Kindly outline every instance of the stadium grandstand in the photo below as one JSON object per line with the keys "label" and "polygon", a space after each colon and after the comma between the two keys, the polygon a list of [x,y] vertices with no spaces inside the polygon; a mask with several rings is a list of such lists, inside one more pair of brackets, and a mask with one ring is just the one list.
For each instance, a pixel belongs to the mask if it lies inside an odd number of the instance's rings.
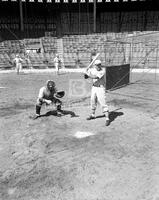
{"label": "stadium grandstand", "polygon": [[0,0],[0,68],[5,69],[12,68],[11,61],[18,52],[25,61],[22,65],[27,68],[50,68],[54,67],[53,60],[57,52],[62,59],[65,67],[74,67],[78,68],[87,66],[90,61],[92,52],[99,52],[102,61],[107,65],[114,65],[130,63],[132,67],[141,68],[152,68],[157,67],[158,62],[159,24],[159,2],[154,0]]}

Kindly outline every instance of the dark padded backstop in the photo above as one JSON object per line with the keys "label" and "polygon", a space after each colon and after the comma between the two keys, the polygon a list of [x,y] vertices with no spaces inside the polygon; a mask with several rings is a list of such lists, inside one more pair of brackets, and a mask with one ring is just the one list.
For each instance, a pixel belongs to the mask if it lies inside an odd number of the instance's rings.
{"label": "dark padded backstop", "polygon": [[106,71],[105,75],[106,81],[106,90],[113,90],[123,86],[129,84],[130,80],[129,82],[130,76],[130,64],[124,64],[126,65],[113,66],[109,66],[105,67],[105,71]]}

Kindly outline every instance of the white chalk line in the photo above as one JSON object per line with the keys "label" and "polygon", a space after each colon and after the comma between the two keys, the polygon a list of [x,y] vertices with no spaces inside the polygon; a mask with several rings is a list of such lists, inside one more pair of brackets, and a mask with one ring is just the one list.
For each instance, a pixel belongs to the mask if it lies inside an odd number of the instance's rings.
{"label": "white chalk line", "polygon": [[74,135],[74,137],[79,138],[79,139],[82,138],[88,137],[96,134],[93,134],[95,133],[84,131],[77,131]]}
{"label": "white chalk line", "polygon": [[[54,69],[23,69],[23,73],[28,73],[26,74],[33,73],[42,73],[46,72],[44,73],[51,72],[56,73],[56,70]],[[132,72],[139,73],[143,72],[150,73],[159,73],[159,69],[154,69],[148,68],[146,69],[132,69]],[[86,69],[84,68],[72,69],[68,69],[64,68],[66,69],[62,69],[58,72],[60,73],[61,72],[67,73],[65,72],[70,73],[75,72],[80,73],[84,73]],[[15,74],[15,70],[0,70],[0,74],[3,73],[12,73],[14,72]]]}

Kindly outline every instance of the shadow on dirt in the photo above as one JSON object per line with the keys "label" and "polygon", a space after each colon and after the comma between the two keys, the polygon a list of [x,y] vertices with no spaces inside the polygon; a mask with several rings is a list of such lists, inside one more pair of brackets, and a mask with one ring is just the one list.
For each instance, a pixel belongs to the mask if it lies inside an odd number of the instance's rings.
{"label": "shadow on dirt", "polygon": [[110,123],[115,120],[118,116],[121,116],[125,113],[121,112],[112,111],[112,113],[111,111],[109,115]]}
{"label": "shadow on dirt", "polygon": [[58,115],[56,111],[57,110],[52,110],[54,111],[50,111],[42,115],[39,116],[42,117],[47,117],[52,115],[55,116],[59,117],[67,115],[70,115],[72,117],[79,117],[79,115],[76,115],[73,111],[63,110],[62,109],[61,115]]}
{"label": "shadow on dirt", "polygon": [[[119,116],[123,115],[125,113],[121,112],[111,111],[109,114],[110,123],[113,121]],[[104,115],[98,115],[100,116],[96,116],[96,118],[103,118],[106,116]]]}
{"label": "shadow on dirt", "polygon": [[[33,108],[33,105],[31,104],[27,104],[25,103],[24,105],[19,103],[15,103],[14,105],[4,107],[0,107],[1,112],[0,113],[0,117],[11,116],[16,115],[22,112],[24,111],[22,110],[26,110],[30,108]],[[5,106],[4,104],[3,106]]]}

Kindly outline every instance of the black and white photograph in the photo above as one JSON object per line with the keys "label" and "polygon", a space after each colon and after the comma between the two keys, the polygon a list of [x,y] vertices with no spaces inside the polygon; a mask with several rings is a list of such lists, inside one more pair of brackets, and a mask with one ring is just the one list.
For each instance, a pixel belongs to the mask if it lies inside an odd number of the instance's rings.
{"label": "black and white photograph", "polygon": [[159,200],[159,0],[0,0],[0,200]]}

